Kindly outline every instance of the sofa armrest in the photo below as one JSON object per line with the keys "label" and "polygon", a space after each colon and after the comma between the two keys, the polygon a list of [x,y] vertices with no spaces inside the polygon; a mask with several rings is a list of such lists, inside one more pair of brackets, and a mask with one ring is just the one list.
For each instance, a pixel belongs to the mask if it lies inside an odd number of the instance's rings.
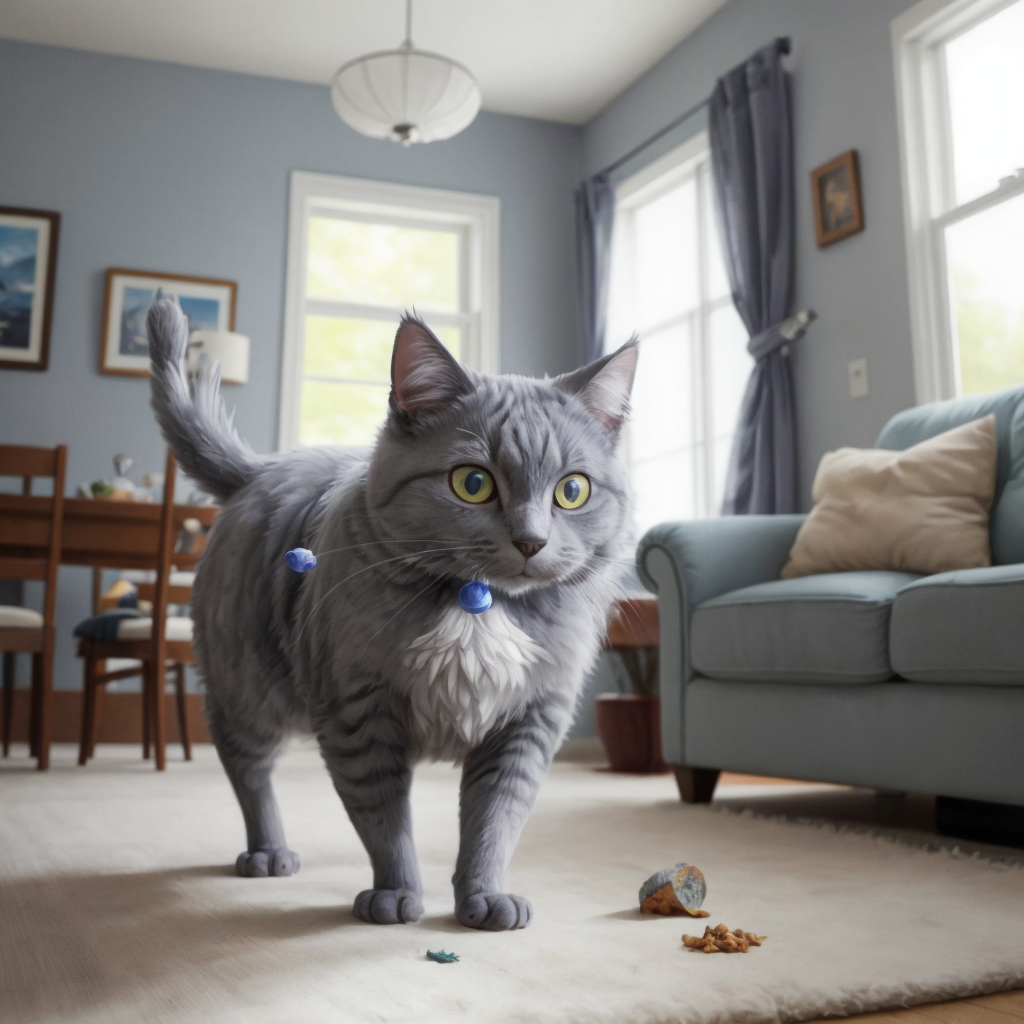
{"label": "sofa armrest", "polygon": [[742,515],[709,520],[662,523],[649,530],[640,541],[637,554],[637,564],[640,578],[649,589],[660,594],[667,581],[652,574],[654,551],[662,551],[672,564],[677,588],[685,597],[685,602],[691,609],[712,598],[736,589],[779,578],[800,527],[806,519],[806,515]]}
{"label": "sofa armrest", "polygon": [[701,603],[738,588],[778,579],[805,515],[756,516],[751,515],[699,521],[664,523],[649,530],[642,538],[637,553],[638,572],[645,585],[659,596],[659,679],[663,756],[669,763],[686,766],[684,726],[684,702],[686,685],[693,674],[689,661],[689,631],[693,610]]}

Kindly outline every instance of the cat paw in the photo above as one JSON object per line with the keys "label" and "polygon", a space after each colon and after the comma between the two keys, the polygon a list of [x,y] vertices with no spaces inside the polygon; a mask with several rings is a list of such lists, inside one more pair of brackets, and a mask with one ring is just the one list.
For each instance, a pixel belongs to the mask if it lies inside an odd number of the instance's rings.
{"label": "cat paw", "polygon": [[236,860],[236,870],[239,876],[246,877],[291,876],[300,870],[300,858],[295,852],[283,847],[276,847],[253,852],[243,851]]}
{"label": "cat paw", "polygon": [[476,929],[497,931],[524,928],[528,926],[532,919],[532,906],[528,900],[520,896],[496,892],[481,892],[459,899],[456,906],[456,917],[460,924]]}
{"label": "cat paw", "polygon": [[356,916],[367,922],[379,924],[403,924],[418,921],[424,911],[422,900],[418,893],[408,889],[371,889],[360,892],[356,898],[353,909]]}

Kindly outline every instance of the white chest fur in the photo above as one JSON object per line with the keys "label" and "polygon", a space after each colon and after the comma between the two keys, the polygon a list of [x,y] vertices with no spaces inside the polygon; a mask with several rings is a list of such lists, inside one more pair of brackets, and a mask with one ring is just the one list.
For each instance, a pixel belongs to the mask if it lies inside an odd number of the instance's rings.
{"label": "white chest fur", "polygon": [[433,629],[412,641],[402,661],[409,672],[409,695],[413,711],[421,728],[428,734],[439,728],[452,728],[470,745],[477,744],[494,724],[525,703],[530,693],[530,671],[539,661],[548,660],[545,652],[510,619],[500,604],[479,615],[470,614],[455,605],[444,612]]}

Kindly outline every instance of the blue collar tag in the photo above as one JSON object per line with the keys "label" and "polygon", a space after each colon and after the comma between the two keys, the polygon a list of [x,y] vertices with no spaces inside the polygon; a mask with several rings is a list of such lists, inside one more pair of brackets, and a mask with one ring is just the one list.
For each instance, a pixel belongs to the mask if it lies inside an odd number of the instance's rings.
{"label": "blue collar tag", "polygon": [[296,572],[303,573],[315,567],[317,563],[317,559],[311,550],[302,547],[288,550],[285,555],[285,560],[288,566]]}
{"label": "blue collar tag", "polygon": [[492,604],[492,596],[487,584],[477,581],[469,581],[461,587],[458,597],[459,603],[463,610],[471,614],[481,614],[490,608]]}

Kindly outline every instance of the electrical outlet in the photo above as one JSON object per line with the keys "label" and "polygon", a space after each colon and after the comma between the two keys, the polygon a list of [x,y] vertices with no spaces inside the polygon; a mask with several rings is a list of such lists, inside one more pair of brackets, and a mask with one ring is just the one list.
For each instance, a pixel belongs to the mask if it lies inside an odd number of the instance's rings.
{"label": "electrical outlet", "polygon": [[848,366],[850,395],[854,398],[861,398],[868,395],[868,383],[866,358],[860,358],[849,362]]}

